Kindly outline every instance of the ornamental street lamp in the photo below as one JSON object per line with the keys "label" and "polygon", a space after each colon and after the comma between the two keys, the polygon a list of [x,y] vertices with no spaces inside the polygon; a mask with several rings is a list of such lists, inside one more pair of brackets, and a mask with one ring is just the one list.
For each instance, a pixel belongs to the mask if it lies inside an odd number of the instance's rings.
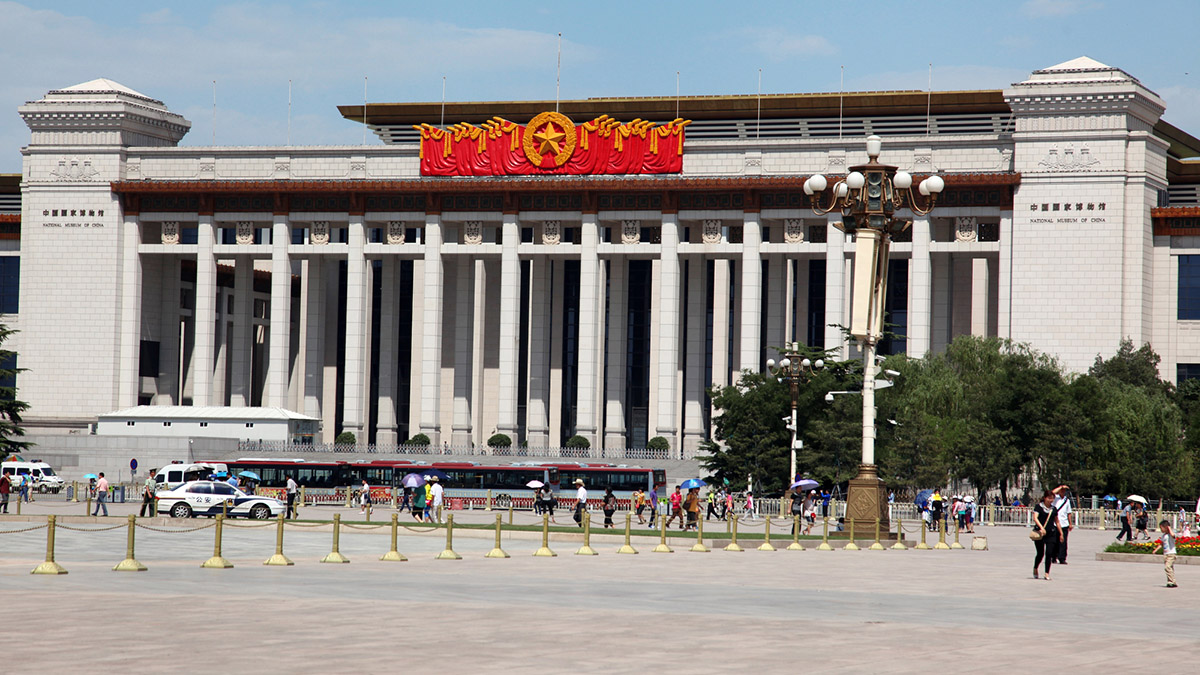
{"label": "ornamental street lamp", "polygon": [[810,379],[825,366],[823,360],[818,359],[814,362],[800,353],[800,343],[791,341],[783,351],[783,357],[777,365],[773,358],[766,361],[768,372],[781,381],[787,381],[790,387],[791,414],[788,426],[791,432],[790,462],[787,486],[796,480],[796,451],[803,447],[802,440],[797,439],[798,423],[797,411],[800,385]]}
{"label": "ornamental street lamp", "polygon": [[830,185],[825,176],[818,174],[807,179],[802,188],[810,198],[812,209],[817,215],[824,215],[838,209],[844,220],[833,225],[844,232],[855,236],[855,258],[850,333],[861,341],[863,352],[863,407],[862,458],[858,476],[850,481],[847,516],[857,521],[858,526],[873,526],[876,517],[887,523],[885,487],[879,478],[874,458],[875,424],[876,348],[883,331],[890,239],[912,226],[910,220],[895,217],[903,208],[919,215],[926,215],[935,207],[938,196],[944,188],[944,180],[935,174],[927,177],[918,184],[916,195],[912,189],[913,177],[908,173],[878,162],[882,140],[873,134],[866,139],[868,163],[852,167],[849,174]]}

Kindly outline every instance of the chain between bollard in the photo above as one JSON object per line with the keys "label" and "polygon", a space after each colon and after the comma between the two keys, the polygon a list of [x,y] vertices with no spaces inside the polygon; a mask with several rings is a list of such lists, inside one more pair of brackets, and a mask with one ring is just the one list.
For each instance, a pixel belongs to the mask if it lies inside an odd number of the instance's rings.
{"label": "chain between bollard", "polygon": [[103,532],[118,529],[127,526],[124,524],[119,524],[111,526],[96,528],[83,528],[70,526],[62,524],[58,524],[57,527],[61,529],[79,532]]}
{"label": "chain between bollard", "polygon": [[48,524],[40,524],[42,525],[31,526],[31,527],[13,530],[0,530],[0,534],[10,534],[23,533],[37,530],[42,529],[48,527]]}

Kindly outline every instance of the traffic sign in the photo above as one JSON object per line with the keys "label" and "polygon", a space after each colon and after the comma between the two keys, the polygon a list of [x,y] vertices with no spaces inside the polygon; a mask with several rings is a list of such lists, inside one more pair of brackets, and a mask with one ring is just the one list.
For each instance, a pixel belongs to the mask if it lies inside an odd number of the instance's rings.
{"label": "traffic sign", "polygon": [[131,471],[136,472],[137,467],[138,463],[136,459],[131,459],[130,462],[130,467]]}

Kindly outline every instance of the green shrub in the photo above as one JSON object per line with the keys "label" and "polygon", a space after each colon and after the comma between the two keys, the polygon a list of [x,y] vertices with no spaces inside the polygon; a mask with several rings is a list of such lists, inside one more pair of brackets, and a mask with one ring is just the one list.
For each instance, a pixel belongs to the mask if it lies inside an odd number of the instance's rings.
{"label": "green shrub", "polygon": [[512,440],[507,434],[497,433],[490,437],[487,442],[487,445],[492,448],[508,448],[512,446]]}
{"label": "green shrub", "polygon": [[408,439],[405,443],[405,445],[418,446],[428,446],[431,444],[431,440],[425,433],[418,433]]}
{"label": "green shrub", "polygon": [[335,437],[335,444],[342,445],[353,445],[357,443],[354,432],[344,431]]}
{"label": "green shrub", "polygon": [[659,450],[670,450],[670,444],[668,440],[661,436],[655,436],[648,441],[646,445],[646,449]]}
{"label": "green shrub", "polygon": [[569,438],[565,443],[565,447],[570,448],[590,448],[590,443],[587,438],[577,434]]}

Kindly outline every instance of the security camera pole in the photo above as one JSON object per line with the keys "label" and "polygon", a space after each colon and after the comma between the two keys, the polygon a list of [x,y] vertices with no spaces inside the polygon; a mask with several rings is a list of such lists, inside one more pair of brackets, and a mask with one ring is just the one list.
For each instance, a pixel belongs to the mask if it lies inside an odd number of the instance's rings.
{"label": "security camera pole", "polygon": [[796,471],[796,451],[804,446],[798,438],[798,415],[797,410],[800,384],[808,380],[825,365],[821,358],[814,362],[802,355],[799,342],[792,342],[787,345],[782,358],[778,364],[772,359],[768,359],[766,363],[769,373],[781,381],[785,380],[790,384],[791,406],[790,419],[783,419],[791,433],[790,459],[788,479],[785,485],[790,485],[795,481]]}
{"label": "security camera pole", "polygon": [[926,215],[935,207],[938,194],[945,188],[943,179],[935,175],[926,177],[917,187],[921,200],[912,191],[913,177],[908,173],[878,162],[882,141],[877,135],[867,137],[868,164],[851,167],[849,174],[832,185],[830,198],[823,197],[830,182],[822,174],[812,175],[802,187],[811,200],[812,210],[820,216],[837,209],[841,212],[844,221],[833,224],[844,232],[855,236],[855,260],[850,333],[861,342],[863,354],[863,405],[862,460],[857,477],[850,481],[846,516],[860,529],[874,526],[876,517],[886,526],[888,522],[886,488],[879,478],[874,457],[875,428],[876,348],[883,331],[889,249],[892,236],[910,228],[911,220],[895,218],[897,210],[906,209],[919,215]]}

